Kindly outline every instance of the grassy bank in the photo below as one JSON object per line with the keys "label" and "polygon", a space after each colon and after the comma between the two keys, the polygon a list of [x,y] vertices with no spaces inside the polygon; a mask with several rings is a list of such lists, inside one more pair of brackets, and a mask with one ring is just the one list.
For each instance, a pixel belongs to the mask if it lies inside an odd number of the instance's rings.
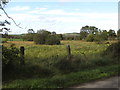
{"label": "grassy bank", "polygon": [[103,67],[99,67],[95,69],[89,69],[89,70],[87,69],[83,71],[68,73],[70,74],[63,74],[57,75],[47,78],[41,78],[43,79],[39,78],[26,79],[22,80],[16,80],[3,85],[3,88],[64,88],[75,85],[86,82],[92,81],[98,79],[110,77],[116,75],[118,75],[118,68],[120,68],[120,65],[116,64],[117,65],[111,65]]}

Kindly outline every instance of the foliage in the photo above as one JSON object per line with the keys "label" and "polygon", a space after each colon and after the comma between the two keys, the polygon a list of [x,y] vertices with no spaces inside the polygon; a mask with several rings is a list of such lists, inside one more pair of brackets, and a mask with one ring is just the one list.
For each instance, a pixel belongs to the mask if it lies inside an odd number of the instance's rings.
{"label": "foliage", "polygon": [[55,34],[55,35],[50,33],[50,32],[45,30],[42,30],[38,31],[34,38],[34,42],[37,44],[43,44],[52,45],[56,45],[60,44],[60,40],[59,36]]}
{"label": "foliage", "polygon": [[34,37],[36,34],[32,33],[28,33],[30,34],[26,34],[22,36],[23,40],[28,41],[33,41]]}
{"label": "foliage", "polygon": [[20,59],[19,54],[19,50],[16,48],[12,46],[11,47],[10,49],[6,48],[7,47],[2,46],[2,65],[3,71],[5,68],[6,71],[11,70],[12,70],[11,67],[12,69],[15,65],[19,64]]}
{"label": "foliage", "polygon": [[45,40],[47,36],[46,36],[43,34],[36,34],[34,38],[35,39],[33,39],[36,44],[45,44]]}
{"label": "foliage", "polygon": [[38,30],[36,35],[35,35],[34,39],[33,39],[36,44],[45,44],[45,41],[48,36],[48,35],[52,34],[48,31],[44,30]]}
{"label": "foliage", "polygon": [[83,31],[81,31],[80,34],[80,40],[83,40],[87,37],[88,33]]}
{"label": "foliage", "polygon": [[[17,65],[17,68],[11,70],[13,71],[9,72],[9,76],[8,74],[4,75],[3,80],[5,80],[5,78],[7,82],[2,86],[7,87],[24,87],[39,88],[46,87],[44,88],[57,87],[65,87],[71,85],[79,83],[77,82],[81,83],[84,81],[90,80],[97,79],[101,77],[108,77],[111,75],[115,75],[117,72],[116,68],[112,67],[113,64],[118,64],[114,62],[116,61],[115,60],[113,56],[110,60],[109,56],[100,56],[101,53],[106,50],[106,48],[110,45],[106,44],[97,44],[93,42],[77,41],[61,41],[62,45],[36,45],[30,42],[29,44],[27,41],[22,42],[20,41],[15,44],[16,47],[25,46],[25,61],[26,63],[24,67]],[[71,51],[72,56],[70,60],[67,59],[66,45],[69,44],[71,47]],[[100,73],[98,69],[101,66],[103,69],[107,69],[104,71],[100,69]],[[13,83],[11,82],[9,83],[10,80],[14,82]],[[61,75],[65,75],[66,76],[61,76]],[[114,65],[115,67],[118,65]],[[8,43],[5,44],[9,44],[9,41]],[[77,73],[78,71],[80,74]],[[73,73],[75,73],[77,74],[73,74]],[[28,43],[27,45],[25,44]],[[21,80],[20,82],[18,81]],[[84,74],[83,72],[84,70]]]}
{"label": "foliage", "polygon": [[46,38],[45,43],[45,44],[50,45],[59,45],[60,44],[60,40],[59,37],[58,37],[55,35],[50,35]]}
{"label": "foliage", "polygon": [[94,34],[90,34],[86,37],[86,41],[91,42],[95,41],[94,40],[94,36],[95,38]]}
{"label": "foliage", "polygon": [[115,58],[119,59],[120,57],[120,41],[116,42],[118,43],[114,43],[109,46],[104,52],[103,55],[106,55],[115,59]]}
{"label": "foliage", "polygon": [[36,32],[39,34],[44,34],[42,35],[46,36],[50,34],[52,33],[44,29],[41,29]]}
{"label": "foliage", "polygon": [[28,34],[34,33],[36,32],[32,29],[28,29]]}
{"label": "foliage", "polygon": [[19,79],[15,81],[13,81],[7,84],[3,84],[3,88],[27,88],[31,89],[38,88],[40,89],[41,88],[46,90],[48,88],[52,88],[54,90],[54,89],[56,90],[56,88],[65,88],[79,84],[92,81],[95,80],[103,78],[107,78],[118,74],[119,72],[118,73],[118,68],[120,68],[120,65],[107,65],[109,66],[95,68],[93,69],[83,70],[85,71],[73,72],[68,74],[56,75],[52,77],[48,78],[41,78],[43,79],[39,78],[35,79],[34,77],[34,79],[20,80]]}
{"label": "foliage", "polygon": [[115,31],[111,29],[110,29],[108,33],[110,41],[111,39],[115,39],[116,35]]}
{"label": "foliage", "polygon": [[95,33],[99,32],[98,28],[97,28],[94,26],[89,26],[87,25],[83,27],[80,29],[80,32],[85,32],[89,34],[97,34]]}
{"label": "foliage", "polygon": [[57,37],[61,40],[63,40],[64,39],[62,34],[57,34]]}

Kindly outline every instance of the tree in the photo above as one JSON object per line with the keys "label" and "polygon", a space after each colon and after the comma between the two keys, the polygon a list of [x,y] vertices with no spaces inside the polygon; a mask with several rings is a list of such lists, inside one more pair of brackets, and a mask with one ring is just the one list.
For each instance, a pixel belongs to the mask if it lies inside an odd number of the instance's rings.
{"label": "tree", "polygon": [[34,42],[37,44],[43,44],[52,45],[56,45],[60,44],[60,39],[59,35],[55,34],[57,35],[50,34],[52,33],[46,30],[42,29],[40,30],[38,30],[36,35],[34,37]]}
{"label": "tree", "polygon": [[32,29],[28,29],[28,33],[31,34],[31,33],[35,33],[36,32]]}
{"label": "tree", "polygon": [[34,33],[29,33],[27,34],[26,34],[22,36],[23,40],[28,41],[33,41],[34,37],[36,34]]}
{"label": "tree", "polygon": [[101,33],[101,36],[102,40],[108,40],[108,34],[107,30],[103,30]]}
{"label": "tree", "polygon": [[42,34],[37,34],[33,37],[35,38],[33,39],[36,44],[45,44],[45,41],[46,37]]}
{"label": "tree", "polygon": [[56,32],[54,31],[50,33],[53,35],[56,35]]}
{"label": "tree", "polygon": [[52,33],[44,29],[41,29],[36,32],[39,34],[41,34],[48,35]]}
{"label": "tree", "polygon": [[80,32],[83,32],[81,31],[86,32],[89,34],[96,34],[97,31],[98,33],[98,28],[94,27],[96,26],[91,26],[85,25],[87,26],[82,27]]}
{"label": "tree", "polygon": [[87,25],[83,27],[80,29],[80,38],[81,40],[86,38],[89,34],[97,34],[99,31],[100,33],[99,29],[94,26],[89,26]]}
{"label": "tree", "polygon": [[115,30],[110,29],[108,33],[110,41],[111,39],[115,39],[116,35]]}
{"label": "tree", "polygon": [[80,34],[80,40],[83,40],[87,37],[88,33],[83,31],[81,31]]}
{"label": "tree", "polygon": [[94,40],[95,35],[94,34],[90,34],[86,37],[86,41],[91,42],[95,41]]}
{"label": "tree", "polygon": [[62,34],[57,34],[57,35],[61,41],[62,40],[64,39]]}
{"label": "tree", "polygon": [[50,45],[59,45],[60,44],[60,40],[58,36],[56,35],[49,35],[46,39],[45,44]]}
{"label": "tree", "polygon": [[[10,0],[0,0],[0,8],[4,13],[7,17],[9,19],[11,19],[16,26],[22,29],[26,29],[22,27],[21,28],[20,23],[18,25],[13,18],[8,15],[4,8],[5,6],[9,1]],[[7,26],[4,24],[9,24],[10,26],[10,22],[6,20],[4,21],[0,21],[0,26]],[[0,31],[4,30],[5,29],[0,29]],[[0,16],[2,16],[1,14]],[[8,30],[9,30],[9,29],[8,28]]]}
{"label": "tree", "polygon": [[39,29],[41,30],[38,30],[36,35],[34,37],[34,42],[37,44],[45,44],[45,41],[49,34],[50,36],[51,32],[48,31],[43,29]]}

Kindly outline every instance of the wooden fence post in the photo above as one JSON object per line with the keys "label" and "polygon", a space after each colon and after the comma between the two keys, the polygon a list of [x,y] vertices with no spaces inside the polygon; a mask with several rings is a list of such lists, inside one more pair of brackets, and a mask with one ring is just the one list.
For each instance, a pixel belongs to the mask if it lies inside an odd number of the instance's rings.
{"label": "wooden fence post", "polygon": [[67,56],[69,60],[71,57],[71,52],[70,45],[67,45]]}
{"label": "wooden fence post", "polygon": [[20,52],[21,62],[20,60],[21,65],[24,65],[25,64],[24,57],[24,50],[25,50],[24,46],[21,46],[20,48]]}

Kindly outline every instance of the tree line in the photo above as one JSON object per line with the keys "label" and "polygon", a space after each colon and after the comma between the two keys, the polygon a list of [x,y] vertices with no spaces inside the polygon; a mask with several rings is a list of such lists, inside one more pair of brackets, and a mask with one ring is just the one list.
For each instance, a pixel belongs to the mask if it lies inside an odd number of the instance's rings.
{"label": "tree line", "polygon": [[2,37],[5,38],[20,39],[22,38],[23,40],[28,41],[33,41],[37,44],[47,44],[49,45],[60,44],[60,40],[84,40],[90,42],[98,42],[100,43],[107,40],[120,40],[120,28],[117,32],[116,34],[115,31],[115,30],[110,29],[109,31],[105,30],[101,30],[94,26],[86,26],[88,25],[84,26],[80,29],[80,33],[72,33],[68,34],[70,33],[64,34],[57,34],[55,31],[51,32],[47,30],[43,29],[38,30],[35,34],[35,31],[32,29],[28,29],[28,33],[27,34],[17,35],[8,35],[8,33],[2,34]]}

